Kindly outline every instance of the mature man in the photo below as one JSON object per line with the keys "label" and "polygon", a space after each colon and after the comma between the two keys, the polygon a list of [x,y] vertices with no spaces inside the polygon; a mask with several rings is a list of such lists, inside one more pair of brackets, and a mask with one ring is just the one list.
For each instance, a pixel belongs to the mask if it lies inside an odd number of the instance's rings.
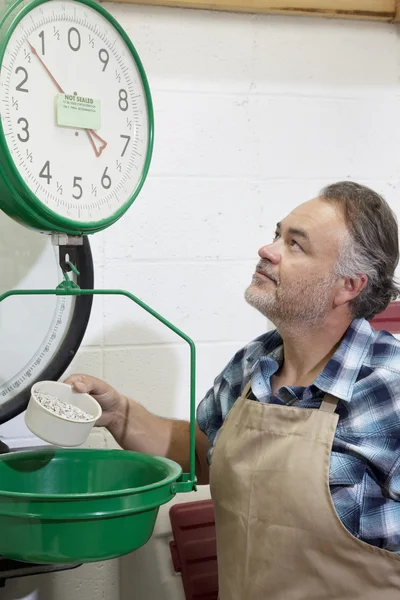
{"label": "mature man", "polygon": [[[276,329],[257,338],[235,355],[198,406],[196,444],[197,472],[200,484],[210,482],[216,515],[220,600],[396,600],[400,599],[400,354],[400,342],[387,332],[374,332],[368,321],[400,293],[393,279],[399,256],[397,221],[386,202],[374,191],[350,181],[329,185],[316,198],[297,207],[278,224],[272,242],[259,250],[260,261],[244,297],[275,324]],[[186,422],[159,418],[101,381],[86,375],[75,375],[66,380],[78,390],[93,394],[105,410],[99,425],[107,426],[123,448],[167,456],[188,469],[189,426]]]}

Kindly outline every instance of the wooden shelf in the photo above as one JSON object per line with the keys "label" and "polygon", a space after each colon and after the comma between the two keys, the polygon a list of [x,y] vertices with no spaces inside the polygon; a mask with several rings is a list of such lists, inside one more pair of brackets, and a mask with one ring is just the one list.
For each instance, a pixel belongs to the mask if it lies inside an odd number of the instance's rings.
{"label": "wooden shelf", "polygon": [[143,0],[113,0],[121,3],[162,6],[180,8],[186,8],[236,12],[298,15],[306,15],[335,18],[369,20],[396,22],[400,19],[400,0],[274,0],[217,0],[213,2],[209,0],[151,0],[147,2]]}

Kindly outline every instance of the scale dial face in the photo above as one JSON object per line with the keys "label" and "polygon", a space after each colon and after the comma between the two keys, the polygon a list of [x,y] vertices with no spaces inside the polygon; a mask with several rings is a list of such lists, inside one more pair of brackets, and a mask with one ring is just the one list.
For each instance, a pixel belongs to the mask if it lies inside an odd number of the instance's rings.
{"label": "scale dial face", "polygon": [[22,3],[17,15],[0,24],[3,39],[0,43],[0,109],[1,117],[0,140],[0,163],[3,187],[14,199],[0,205],[9,215],[42,231],[58,230],[73,234],[94,232],[111,225],[125,212],[139,192],[148,171],[152,151],[153,129],[152,104],[146,77],[139,58],[130,40],[115,20],[101,7],[90,0],[35,0]]}

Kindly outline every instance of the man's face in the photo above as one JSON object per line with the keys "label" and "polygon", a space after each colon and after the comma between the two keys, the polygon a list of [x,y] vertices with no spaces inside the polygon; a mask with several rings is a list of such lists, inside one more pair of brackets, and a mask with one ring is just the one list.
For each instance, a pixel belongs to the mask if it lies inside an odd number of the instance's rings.
{"label": "man's face", "polygon": [[298,206],[282,221],[277,226],[275,236],[271,244],[262,247],[259,251],[260,260],[250,286],[246,290],[245,299],[278,326],[282,324],[317,327],[323,324],[332,309],[338,280],[334,273],[341,245],[349,236],[343,217],[337,208],[327,202],[317,198]]}

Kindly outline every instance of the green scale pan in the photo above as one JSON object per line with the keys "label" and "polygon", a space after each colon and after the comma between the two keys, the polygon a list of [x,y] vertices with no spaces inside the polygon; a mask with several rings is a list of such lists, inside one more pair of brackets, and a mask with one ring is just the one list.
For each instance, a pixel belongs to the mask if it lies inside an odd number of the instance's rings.
{"label": "green scale pan", "polygon": [[138,453],[118,450],[54,449],[11,453],[0,460],[0,553],[14,559],[38,563],[90,562],[117,557],[137,549],[147,542],[151,537],[160,505],[169,502],[174,495],[174,487],[181,474],[181,468],[172,461]]}

